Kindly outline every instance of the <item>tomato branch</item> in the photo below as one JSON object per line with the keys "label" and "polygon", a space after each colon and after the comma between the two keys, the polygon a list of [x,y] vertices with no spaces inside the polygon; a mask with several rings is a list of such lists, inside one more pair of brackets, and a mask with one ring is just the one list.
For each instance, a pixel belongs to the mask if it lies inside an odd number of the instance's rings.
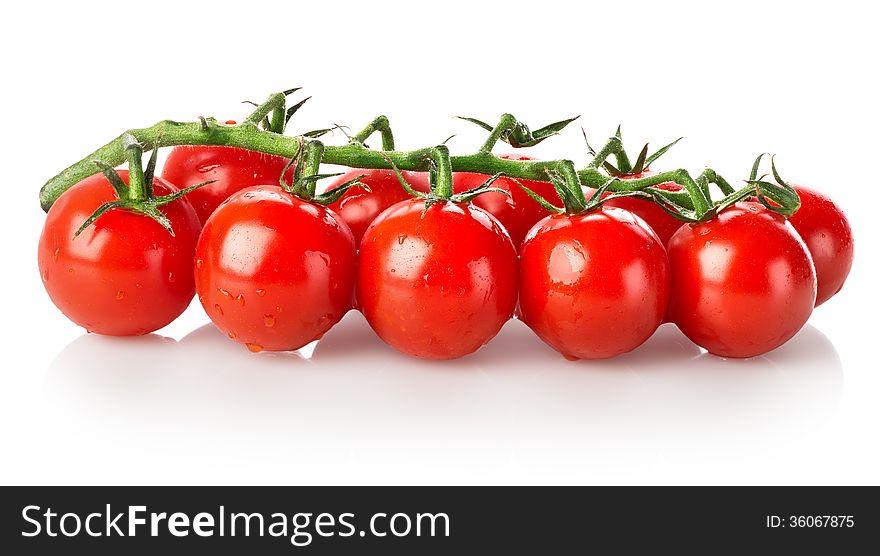
{"label": "tomato branch", "polygon": [[[497,140],[502,140],[516,147],[533,145],[557,133],[575,118],[556,122],[533,132],[511,115],[505,113],[495,127],[471,118],[464,118],[490,131],[489,137],[477,153],[443,158],[448,161],[451,172],[471,172],[490,176],[500,174],[516,179],[552,181],[548,169],[564,172],[565,181],[593,188],[606,187],[609,192],[644,191],[644,197],[675,208],[685,220],[700,220],[712,217],[719,209],[709,195],[708,183],[717,184],[728,199],[741,197],[758,187],[758,193],[781,199],[790,213],[794,201],[762,182],[752,182],[739,192],[733,192],[732,187],[709,168],[694,180],[684,168],[637,179],[611,179],[598,168],[613,154],[621,165],[626,160],[619,133],[610,139],[587,167],[575,172],[571,160],[514,160],[499,158],[490,153]],[[293,159],[298,155],[305,136],[290,136],[260,128],[260,124],[271,117],[270,128],[277,131],[282,120],[290,117],[303,102],[286,109],[286,97],[296,89],[272,95],[241,123],[236,125],[222,125],[212,119],[200,118],[199,122],[179,122],[164,120],[150,127],[129,130],[50,179],[40,190],[40,205],[47,212],[62,193],[80,181],[101,171],[95,161],[114,167],[126,161],[125,136],[133,136],[146,151],[166,146],[191,145],[236,147]],[[429,171],[436,156],[425,156],[438,148],[395,152],[393,138],[387,117],[379,116],[343,146],[324,146],[321,162],[355,168]],[[376,130],[382,134],[383,151],[367,149],[363,143]],[[685,187],[681,192],[659,192],[651,187],[671,180]]]}

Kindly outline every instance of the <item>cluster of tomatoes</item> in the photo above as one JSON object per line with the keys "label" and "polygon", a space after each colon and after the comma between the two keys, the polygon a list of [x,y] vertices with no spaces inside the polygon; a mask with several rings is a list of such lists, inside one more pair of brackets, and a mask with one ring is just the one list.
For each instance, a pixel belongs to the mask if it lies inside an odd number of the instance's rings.
{"label": "cluster of tomatoes", "polygon": [[[284,158],[228,147],[174,147],[152,185],[153,194],[164,194],[208,180],[214,181],[160,207],[173,234],[154,219],[129,210],[109,210],[83,230],[82,223],[117,194],[106,175],[91,176],[65,192],[50,209],[39,245],[39,265],[44,285],[54,303],[73,321],[91,331],[111,335],[138,335],[157,330],[179,317],[196,293],[209,318],[230,338],[255,351],[297,349],[321,337],[353,307],[361,311],[377,334],[398,351],[421,358],[448,359],[471,354],[492,339],[514,314],[548,344],[569,359],[611,358],[640,346],[664,321],[672,321],[693,341],[716,355],[735,357],[757,356],[783,344],[805,324],[813,309],[839,291],[852,265],[853,241],[849,224],[838,206],[814,190],[796,186],[803,207],[788,219],[757,202],[741,201],[707,222],[682,224],[651,200],[627,197],[610,199],[597,209],[574,214],[552,214],[522,191],[520,183],[550,201],[560,201],[553,183],[498,177],[494,190],[465,203],[410,195],[391,170],[354,170],[338,178],[340,184],[356,178],[369,188],[351,189],[327,207],[276,185],[289,166]],[[486,181],[487,175],[453,173],[454,191],[465,192]],[[404,171],[403,177],[415,191],[429,192],[428,174]],[[679,190],[673,182],[658,187]]]}

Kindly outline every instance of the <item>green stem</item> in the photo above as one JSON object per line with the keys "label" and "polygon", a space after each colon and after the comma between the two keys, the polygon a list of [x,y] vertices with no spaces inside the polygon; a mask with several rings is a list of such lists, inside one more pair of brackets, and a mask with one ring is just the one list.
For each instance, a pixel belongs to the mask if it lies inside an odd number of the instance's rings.
{"label": "green stem", "polygon": [[608,157],[614,154],[616,158],[616,163],[621,164],[620,159],[623,148],[620,139],[616,137],[611,137],[605,144],[596,154],[586,168],[597,169],[606,161]]}
{"label": "green stem", "polygon": [[146,200],[152,195],[152,191],[147,191],[148,185],[145,180],[142,161],[143,151],[139,143],[133,142],[126,147],[125,151],[129,169],[129,200],[138,202]]}
{"label": "green stem", "polygon": [[268,114],[273,113],[272,120],[272,128],[275,129],[275,120],[279,111],[282,124],[285,116],[286,96],[282,93],[275,93],[268,98],[265,102],[257,107],[242,123],[245,126],[250,125],[257,126]]}
{"label": "green stem", "polygon": [[431,158],[435,164],[436,182],[432,185],[433,193],[438,197],[445,199],[449,199],[453,194],[452,167],[449,151],[447,145],[438,145],[431,150]]}
{"label": "green stem", "polygon": [[381,115],[376,118],[361,131],[352,137],[351,141],[363,145],[368,138],[376,131],[380,131],[382,142],[382,150],[387,151],[391,151],[395,150],[394,138],[390,126],[388,117]]}
{"label": "green stem", "polygon": [[285,107],[286,103],[278,105],[273,108],[271,113],[270,128],[272,132],[280,134],[283,133],[286,123],[286,112]]}
{"label": "green stem", "polygon": [[583,211],[586,206],[586,201],[578,174],[572,161],[568,160],[564,160],[559,162],[556,167],[571,195],[571,199],[574,201],[574,207],[565,207],[575,213]]}
{"label": "green stem", "polygon": [[480,150],[481,153],[490,153],[496,144],[504,135],[512,130],[517,121],[515,117],[505,112],[501,117],[495,128],[491,131],[489,136],[481,147]]}
{"label": "green stem", "polygon": [[[558,167],[562,160],[509,160],[495,157],[484,151],[468,155],[448,157],[436,156],[436,148],[422,149],[407,152],[395,151],[384,152],[365,149],[359,144],[323,147],[323,163],[359,168],[392,169],[392,164],[401,170],[426,171],[431,169],[431,158],[448,160],[448,170],[456,172],[473,172],[491,176],[498,173],[517,179],[548,181],[546,169]],[[236,126],[204,125],[198,122],[182,123],[166,120],[147,128],[135,129],[125,132],[135,137],[145,150],[152,150],[161,136],[162,146],[190,145],[231,146],[291,158],[298,154],[301,139],[260,130],[253,122],[259,121],[275,107],[283,103],[284,94],[276,94],[258,108],[241,124]],[[127,160],[123,134],[51,178],[40,190],[40,204],[46,212],[62,193],[80,181],[98,172],[93,160],[99,160],[111,166],[117,166]],[[700,188],[684,170],[678,170],[635,180],[616,180],[609,191],[624,191],[639,189],[671,180],[684,186],[694,199],[694,209],[701,213],[709,209],[709,202]],[[582,185],[598,188],[609,179],[592,164],[576,173]],[[501,136],[504,122],[502,117],[502,121],[492,132],[493,141],[487,141],[484,147],[491,147]],[[451,183],[443,181],[443,191],[451,191]],[[602,151],[612,152],[614,147]]]}

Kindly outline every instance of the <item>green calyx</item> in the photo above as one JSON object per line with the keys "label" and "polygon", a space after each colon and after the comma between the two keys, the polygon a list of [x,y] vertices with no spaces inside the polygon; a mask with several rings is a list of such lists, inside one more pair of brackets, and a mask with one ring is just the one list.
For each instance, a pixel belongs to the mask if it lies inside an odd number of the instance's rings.
{"label": "green calyx", "polygon": [[502,171],[490,177],[480,185],[469,190],[459,193],[455,193],[453,188],[452,167],[448,148],[444,143],[431,148],[425,149],[422,154],[429,167],[430,187],[427,193],[415,190],[407,181],[392,159],[386,157],[403,189],[413,197],[422,199],[426,202],[423,214],[433,205],[441,202],[468,203],[480,195],[492,192],[499,193],[509,197],[510,193],[503,189],[491,186],[495,181],[504,175]]}
{"label": "green calyx", "polygon": [[155,196],[153,186],[158,148],[153,149],[146,168],[142,167],[143,147],[132,135],[123,135],[123,142],[129,165],[129,183],[127,184],[113,167],[99,160],[93,161],[113,187],[117,200],[105,202],[75,231],[74,238],[78,237],[83,231],[111,210],[124,210],[145,216],[154,220],[174,237],[174,231],[170,221],[158,208],[175,201],[196,189],[214,181],[208,181],[162,196]]}
{"label": "green calyx", "polygon": [[[651,164],[662,156],[684,138],[681,137],[662,147],[653,153],[649,155],[649,145],[645,144],[639,153],[634,163],[630,163],[630,158],[625,149],[622,140],[621,128],[619,125],[615,134],[606,144],[599,153],[591,146],[583,129],[581,130],[589,153],[593,158],[594,165],[590,166],[597,168],[601,166],[610,176],[621,178],[641,174],[649,170]],[[617,165],[612,164],[606,159],[610,156],[614,156]]]}
{"label": "green calyx", "polygon": [[549,124],[533,132],[526,124],[518,120],[510,114],[504,114],[497,125],[493,126],[476,118],[464,117],[459,116],[458,118],[475,124],[491,133],[481,148],[480,152],[489,153],[497,142],[501,140],[515,148],[522,148],[534,146],[548,138],[559,133],[569,124],[579,118],[578,116]]}
{"label": "green calyx", "polygon": [[[284,191],[303,200],[322,205],[328,205],[334,203],[346,193],[351,188],[358,187],[370,192],[370,187],[358,181],[367,175],[362,174],[335,187],[323,193],[317,193],[317,182],[322,179],[340,176],[344,173],[323,174],[319,172],[324,150],[324,144],[315,139],[308,140],[301,136],[297,155],[290,159],[284,168],[278,181]],[[292,182],[288,182],[285,176],[292,165],[294,169]]]}

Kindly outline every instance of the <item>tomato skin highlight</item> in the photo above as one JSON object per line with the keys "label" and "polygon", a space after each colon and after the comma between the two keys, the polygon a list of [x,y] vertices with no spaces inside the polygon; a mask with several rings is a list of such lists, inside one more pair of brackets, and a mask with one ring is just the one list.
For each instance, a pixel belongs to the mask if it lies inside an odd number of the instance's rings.
{"label": "tomato skin highlight", "polygon": [[[186,197],[164,205],[159,210],[168,217],[175,232],[174,236],[149,217],[118,209],[107,212],[74,239],[74,234],[100,205],[118,198],[104,175],[98,174],[85,179],[63,193],[49,211],[39,242],[38,263],[44,286],[53,302],[69,319],[91,332],[116,336],[144,335],[166,326],[184,311],[194,295],[192,264],[200,223]],[[154,191],[157,196],[173,193],[177,189],[160,178],[154,178]],[[124,181],[128,183],[128,171],[118,171]]]}
{"label": "tomato skin highlight", "polygon": [[[246,187],[263,184],[278,184],[288,160],[282,157],[234,147],[216,146],[178,146],[171,149],[162,168],[162,177],[181,189],[211,180],[215,183],[207,184],[187,195],[200,220],[204,224],[213,211],[227,198],[234,193]],[[288,171],[287,177],[292,178],[292,171]]]}
{"label": "tomato skin highlight", "polygon": [[[334,203],[327,206],[346,222],[354,235],[356,244],[359,244],[367,228],[380,213],[394,204],[411,198],[410,194],[404,189],[393,170],[375,169],[353,169],[338,177],[327,189],[329,190],[345,182],[364,175],[359,181],[369,187],[370,191],[357,187],[350,189]],[[427,192],[429,188],[427,174],[403,171],[402,174],[411,187],[417,191]]]}
{"label": "tomato skin highlight", "polygon": [[377,335],[396,350],[411,356],[429,359],[453,359],[472,353],[488,342],[512,316],[517,298],[517,273],[516,252],[508,234],[493,216],[470,204],[439,202],[425,210],[425,200],[411,199],[394,205],[380,215],[368,229],[361,244],[357,284],[357,296],[361,310]]}
{"label": "tomato skin highlight", "polygon": [[791,224],[783,217],[754,202],[741,202],[719,214],[717,218],[703,223],[683,225],[670,240],[668,250],[674,290],[670,304],[669,318],[693,341],[715,355],[737,358],[758,356],[779,347],[795,335],[808,320],[816,298],[816,275],[809,251]]}
{"label": "tomato skin highlight", "polygon": [[670,284],[668,263],[664,247],[654,232],[637,216],[620,208],[604,207],[590,212],[574,215],[558,214],[541,219],[528,233],[520,251],[520,300],[521,318],[541,339],[568,359],[604,359],[633,350],[650,337],[662,322],[669,296]]}
{"label": "tomato skin highlight", "polygon": [[840,291],[850,271],[854,256],[854,241],[851,227],[847,218],[840,207],[825,195],[805,186],[793,185],[801,199],[801,208],[789,220],[804,241],[812,256],[817,278],[817,296],[815,306],[819,306]]}
{"label": "tomato skin highlight", "polygon": [[[619,197],[607,201],[604,205],[625,209],[641,217],[657,234],[664,246],[683,223],[667,213],[654,202],[650,200],[633,197]],[[669,191],[681,191],[683,187],[673,182],[664,182],[654,186],[658,189]],[[638,175],[626,176],[620,179],[634,179],[651,176],[650,171]]]}
{"label": "tomato skin highlight", "polygon": [[[486,193],[478,196],[472,201],[474,205],[485,210],[497,218],[508,232],[515,246],[519,248],[526,234],[533,225],[550,213],[526,194],[512,178],[500,177],[491,185],[509,192],[510,196],[494,192]],[[458,193],[466,191],[482,184],[492,176],[467,172],[454,172],[453,177],[453,188]],[[559,206],[561,202],[552,183],[548,182],[522,179],[518,181],[553,204]],[[498,157],[510,160],[535,160],[525,155],[508,154]]]}
{"label": "tomato skin highlight", "polygon": [[252,351],[285,351],[298,349],[326,333],[351,307],[356,261],[354,238],[347,225],[326,207],[299,199],[277,186],[254,186],[235,193],[223,203],[206,222],[197,246],[195,270],[196,287],[200,302],[213,323],[231,339],[245,345]]}

